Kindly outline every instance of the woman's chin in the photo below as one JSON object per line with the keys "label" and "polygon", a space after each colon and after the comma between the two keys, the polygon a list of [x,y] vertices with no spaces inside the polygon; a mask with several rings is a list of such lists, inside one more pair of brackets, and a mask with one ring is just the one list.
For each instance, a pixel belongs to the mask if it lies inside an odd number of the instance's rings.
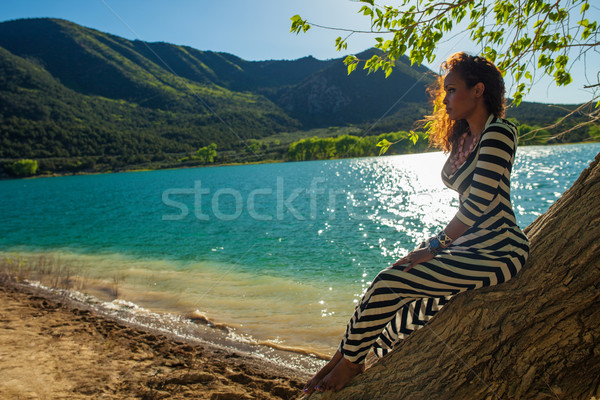
{"label": "woman's chin", "polygon": [[453,112],[447,112],[448,118],[453,121],[457,121],[465,118],[463,117],[465,116],[461,116]]}

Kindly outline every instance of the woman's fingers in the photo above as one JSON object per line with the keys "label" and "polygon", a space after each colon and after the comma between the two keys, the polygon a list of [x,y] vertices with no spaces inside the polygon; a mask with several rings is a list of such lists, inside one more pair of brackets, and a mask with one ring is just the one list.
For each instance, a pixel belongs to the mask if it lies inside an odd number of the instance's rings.
{"label": "woman's fingers", "polygon": [[432,253],[425,249],[419,249],[413,251],[406,256],[400,259],[392,265],[396,267],[406,264],[410,264],[404,268],[403,271],[406,272],[413,268],[416,265],[420,263],[429,261],[434,257]]}
{"label": "woman's fingers", "polygon": [[394,267],[401,266],[399,265],[405,264],[410,262],[410,257],[408,256],[406,256],[396,261],[393,265]]}
{"label": "woman's fingers", "polygon": [[410,256],[409,265],[402,271],[407,272],[411,269],[417,264],[420,262],[413,257],[411,257]]}

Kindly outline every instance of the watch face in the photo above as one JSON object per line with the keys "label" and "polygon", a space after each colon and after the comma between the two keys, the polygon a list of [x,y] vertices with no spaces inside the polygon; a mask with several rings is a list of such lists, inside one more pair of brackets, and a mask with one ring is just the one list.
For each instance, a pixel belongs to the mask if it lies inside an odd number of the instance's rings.
{"label": "watch face", "polygon": [[430,241],[430,247],[433,248],[438,248],[440,245],[440,243],[438,239],[436,238],[432,238]]}

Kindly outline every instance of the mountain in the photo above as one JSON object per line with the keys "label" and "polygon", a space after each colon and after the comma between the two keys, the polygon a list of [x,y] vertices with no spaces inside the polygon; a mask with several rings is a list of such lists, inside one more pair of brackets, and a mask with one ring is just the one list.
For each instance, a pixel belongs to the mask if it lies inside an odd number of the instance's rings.
{"label": "mountain", "polygon": [[424,100],[421,73],[427,71],[402,65],[397,75],[386,81],[381,74],[355,73],[348,77],[341,59],[321,61],[311,57],[294,60],[247,61],[230,54],[197,50],[189,47],[129,40],[80,26],[69,21],[46,18],[17,20],[0,23],[0,143],[0,158],[24,158],[146,155],[155,158],[157,152],[186,153],[215,141],[222,150],[230,149],[251,138],[259,138],[279,132],[352,123],[365,123],[379,118],[398,93],[417,81],[418,100]]}
{"label": "mountain", "polygon": [[[188,64],[175,62],[175,55],[166,58],[186,73],[181,75],[174,73],[164,61],[157,63],[163,46],[172,46],[171,52],[182,58],[191,52],[181,46],[154,44],[128,40],[83,27],[67,21],[51,19],[14,20],[0,24],[0,45],[15,55],[36,62],[67,88],[81,94],[127,101],[143,107],[175,112],[210,113],[209,107],[216,107],[224,111],[242,112],[246,110],[281,113],[277,107],[262,96],[228,90],[215,75],[209,64],[193,58]],[[219,53],[211,53],[208,58],[220,60],[222,65],[234,65]],[[153,52],[154,59],[147,58],[143,52]],[[222,74],[229,74],[228,69],[222,68]],[[184,65],[190,67],[186,71]]]}
{"label": "mountain", "polygon": [[[410,60],[404,56],[397,64],[396,70],[386,79],[379,73],[367,74],[361,70],[348,75],[346,66],[340,62],[333,63],[320,71],[316,72],[297,84],[279,91],[270,98],[290,115],[309,126],[340,125],[365,122],[381,116],[392,105],[399,101],[398,106],[410,103],[427,103],[426,87],[435,81],[434,74],[425,67],[410,67]],[[369,59],[378,52],[374,48],[357,55],[358,59]]]}
{"label": "mountain", "polygon": [[97,157],[118,157],[125,164],[163,158],[165,153],[191,152],[212,142],[218,143],[221,150],[245,140],[301,127],[299,123],[262,95],[232,91],[206,79],[202,82],[190,80],[171,73],[136,51],[141,44],[82,27],[63,20],[35,19],[0,23],[0,152],[0,158]]}
{"label": "mountain", "polygon": [[279,86],[291,84],[329,63],[312,59],[301,60],[297,65],[301,70],[287,76],[280,64],[287,63],[253,63],[225,53],[203,52],[187,47],[161,43],[148,43],[137,40],[132,41],[77,25],[68,21],[53,19],[30,19],[11,21],[0,24],[0,45],[17,56],[37,59],[48,72],[67,87],[80,93],[130,101],[142,106],[165,109],[180,108],[195,109],[199,94],[207,98],[234,95],[230,101],[237,102],[236,93],[269,85],[264,82],[274,75],[278,77],[269,84]]}
{"label": "mountain", "polygon": [[[233,161],[249,140],[300,130],[355,125],[364,133],[374,134],[408,129],[429,110],[425,92],[435,76],[427,68],[411,66],[406,56],[398,61],[393,74],[387,80],[381,71],[371,74],[359,68],[349,76],[342,59],[320,60],[310,57],[293,60],[248,61],[231,54],[201,50],[161,42],[153,43],[126,39],[81,26],[65,20],[42,18],[0,22],[0,166],[22,158],[42,159],[46,170],[60,169],[66,165],[73,169],[94,167],[94,163],[120,168],[128,165],[170,160],[171,165],[183,156],[211,143],[216,143],[219,153],[230,151]],[[370,58],[377,50],[371,49],[357,55],[362,59]],[[286,151],[281,145],[277,154]]]}

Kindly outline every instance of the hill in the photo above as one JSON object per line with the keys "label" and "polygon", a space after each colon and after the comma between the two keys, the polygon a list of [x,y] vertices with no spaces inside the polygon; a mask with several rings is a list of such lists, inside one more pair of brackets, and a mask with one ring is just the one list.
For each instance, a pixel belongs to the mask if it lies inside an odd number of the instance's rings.
{"label": "hill", "polygon": [[[219,80],[210,81],[211,68],[202,62],[190,63],[197,70],[196,81],[173,73],[141,54],[139,48],[150,51],[151,47],[76,25],[67,21],[47,19],[34,19],[0,23],[0,44],[3,48],[0,73],[2,82],[18,82],[17,86],[4,84],[0,87],[6,107],[2,115],[3,123],[12,117],[26,120],[40,126],[66,119],[42,113],[38,115],[22,114],[23,108],[49,108],[56,114],[71,114],[69,108],[57,103],[46,94],[70,99],[70,104],[79,108],[84,104],[94,103],[108,109],[126,124],[121,130],[130,131],[136,127],[144,128],[143,132],[131,132],[137,135],[159,137],[174,142],[171,147],[180,149],[192,149],[215,140],[222,144],[299,127],[298,122],[290,118],[275,105],[263,96],[250,93],[233,91],[219,85]],[[113,134],[114,129],[92,113],[65,118]],[[35,97],[28,96],[24,91],[30,85],[38,91]],[[185,54],[187,49],[172,45],[178,53]],[[219,54],[211,54],[212,58],[219,58]],[[149,120],[140,126],[140,120]],[[152,47],[160,48],[160,43]]]}
{"label": "hill", "polygon": [[[322,70],[310,75],[302,81],[290,87],[284,88],[269,97],[291,116],[303,122],[305,127],[316,127],[330,125],[341,125],[362,123],[383,115],[388,108],[396,103],[395,111],[409,103],[423,104],[427,102],[426,87],[435,81],[434,74],[425,67],[409,67],[410,62],[406,56],[398,64],[394,73],[388,79],[382,79],[381,74],[366,74],[362,71],[355,72],[348,76],[346,66],[341,62],[333,63]],[[361,59],[370,59],[377,51],[371,49],[357,55]]]}
{"label": "hill", "polygon": [[[433,73],[425,68],[412,66],[406,57],[398,62],[394,73],[387,79],[380,73],[369,74],[359,69],[349,76],[341,59],[319,60],[312,57],[290,60],[247,61],[231,54],[199,50],[174,44],[132,41],[62,20],[42,18],[7,21],[0,24],[0,166],[25,158],[39,160],[41,171],[93,169],[102,170],[148,166],[155,167],[179,165],[182,158],[211,143],[217,144],[219,162],[258,160],[269,158],[282,159],[288,148],[276,138],[287,131],[289,137],[303,137],[328,127],[327,136],[335,136],[339,127],[348,127],[362,135],[407,130],[428,111],[425,87],[433,81]],[[548,110],[534,113],[539,121],[553,122],[557,117]],[[363,59],[371,57],[376,50],[372,49],[357,55]],[[518,108],[526,119],[528,114],[525,105]],[[248,144],[263,139],[262,144]]]}
{"label": "hill", "polygon": [[[331,78],[337,70],[342,72],[339,78],[332,79],[337,86],[346,76],[341,59],[321,61],[310,57],[292,61],[246,61],[230,54],[205,51],[169,44],[131,41],[58,19],[27,19],[0,23],[0,126],[0,159],[31,158],[74,158],[72,166],[98,162],[106,162],[114,166],[164,159],[167,154],[185,154],[214,142],[222,152],[238,148],[247,140],[305,128],[332,125],[322,114],[290,113],[282,107],[289,103],[278,100],[287,98],[314,75]],[[360,93],[343,112],[337,114],[336,124],[344,122],[347,115],[354,115]],[[374,104],[372,113],[363,113],[360,118],[351,118],[352,122],[363,122],[376,118],[375,111],[382,108]],[[355,74],[352,80],[364,89],[374,78]],[[46,162],[47,169],[54,170],[52,162]],[[295,99],[309,96],[298,94]]]}

